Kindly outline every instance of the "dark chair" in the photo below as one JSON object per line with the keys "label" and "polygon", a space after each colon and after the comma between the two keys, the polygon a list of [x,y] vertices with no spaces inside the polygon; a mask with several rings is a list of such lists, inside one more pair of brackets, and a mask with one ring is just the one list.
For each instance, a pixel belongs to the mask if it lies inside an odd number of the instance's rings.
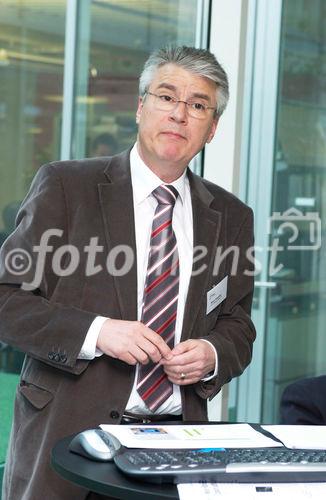
{"label": "dark chair", "polygon": [[294,424],[309,425],[326,425],[326,375],[308,378],[299,380],[287,386],[282,395],[280,405],[280,423],[294,425]]}

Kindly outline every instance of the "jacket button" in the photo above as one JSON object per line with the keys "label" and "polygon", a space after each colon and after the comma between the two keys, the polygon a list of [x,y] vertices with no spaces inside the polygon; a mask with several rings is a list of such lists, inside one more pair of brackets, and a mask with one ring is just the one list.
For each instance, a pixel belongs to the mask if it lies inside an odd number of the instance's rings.
{"label": "jacket button", "polygon": [[118,419],[120,415],[119,414],[117,411],[113,410],[110,414],[111,418],[116,419]]}
{"label": "jacket button", "polygon": [[60,354],[60,360],[62,363],[66,363],[67,361],[67,356],[64,354]]}
{"label": "jacket button", "polygon": [[49,352],[48,354],[48,358],[49,360],[53,360],[55,355],[54,352]]}

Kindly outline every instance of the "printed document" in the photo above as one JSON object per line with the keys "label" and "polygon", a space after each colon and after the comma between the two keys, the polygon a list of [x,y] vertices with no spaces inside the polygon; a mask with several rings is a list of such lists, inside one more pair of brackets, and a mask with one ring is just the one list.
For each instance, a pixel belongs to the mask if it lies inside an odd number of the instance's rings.
{"label": "printed document", "polygon": [[120,425],[102,424],[100,428],[111,433],[119,440],[122,445],[131,448],[189,449],[194,448],[198,449],[203,448],[243,448],[276,447],[283,445],[257,431],[247,424],[191,425]]}
{"label": "printed document", "polygon": [[189,500],[189,498],[196,498],[196,500],[237,500],[241,499],[250,500],[288,500],[292,498],[296,500],[321,500],[326,498],[326,483],[279,483],[249,484],[221,483],[211,483],[201,482],[203,483],[179,484],[177,486],[180,500]]}
{"label": "printed document", "polygon": [[262,428],[267,431],[277,438],[281,440],[286,447],[293,449],[309,449],[326,450],[326,426],[314,425],[316,426],[308,425],[263,425]]}

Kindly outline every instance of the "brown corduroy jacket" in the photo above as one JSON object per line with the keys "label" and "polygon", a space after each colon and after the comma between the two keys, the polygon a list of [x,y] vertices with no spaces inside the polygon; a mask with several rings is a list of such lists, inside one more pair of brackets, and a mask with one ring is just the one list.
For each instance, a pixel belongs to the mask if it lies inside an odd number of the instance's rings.
{"label": "brown corduroy jacket", "polygon": [[[137,320],[137,273],[136,258],[127,274],[113,276],[107,269],[107,258],[113,248],[123,244],[135,250],[134,212],[128,151],[114,157],[57,162],[46,165],[39,170],[18,215],[17,228],[1,249],[0,270],[0,339],[26,353],[16,397],[14,418],[4,478],[3,500],[77,500],[86,498],[86,491],[62,479],[50,466],[50,452],[55,443],[64,436],[105,423],[119,423],[129,397],[133,383],[135,367],[107,356],[102,356],[91,361],[79,360],[78,356],[91,323],[97,315],[128,320]],[[183,420],[207,420],[207,399],[215,396],[224,384],[241,374],[251,359],[255,330],[250,318],[253,288],[252,259],[245,253],[253,246],[253,230],[252,211],[234,196],[221,188],[195,175],[188,170],[191,191],[193,215],[194,247],[202,246],[208,250],[194,264],[194,272],[190,282],[185,309],[181,341],[191,338],[207,338],[216,348],[218,355],[218,376],[209,381],[181,387]],[[227,298],[216,308],[206,315],[207,292],[228,275]],[[23,274],[11,273],[8,266],[10,251],[21,248],[31,257],[29,269]],[[95,264],[103,269],[86,277],[87,247],[92,237],[103,250],[97,253]],[[79,252],[79,263],[74,271],[60,276],[53,268],[69,269],[68,251],[63,253],[62,245],[73,245]],[[37,249],[46,230],[52,230],[44,260],[40,259]],[[35,283],[35,273],[39,279],[38,288],[29,290],[22,283]],[[115,267],[119,270],[125,261],[122,253],[115,259]],[[239,250],[230,251],[220,263],[216,257],[231,247]],[[234,273],[234,257],[238,263]]]}

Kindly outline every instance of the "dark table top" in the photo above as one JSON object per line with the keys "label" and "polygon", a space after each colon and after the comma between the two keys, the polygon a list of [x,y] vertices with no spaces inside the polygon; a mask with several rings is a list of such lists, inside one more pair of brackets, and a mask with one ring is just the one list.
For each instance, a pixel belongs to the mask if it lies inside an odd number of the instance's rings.
{"label": "dark table top", "polygon": [[[143,481],[139,481],[132,479],[120,472],[113,462],[96,462],[73,453],[69,451],[69,445],[74,435],[71,435],[59,441],[53,448],[51,459],[52,466],[61,476],[70,481],[91,491],[120,499],[146,500],[149,499],[162,500],[179,498],[176,485],[167,483],[163,484],[157,484]],[[218,422],[189,422],[186,424],[197,424],[212,425],[230,423],[222,421]],[[268,435],[270,434],[262,430],[258,424],[249,424],[254,428]],[[164,425],[174,424],[183,426],[184,422],[173,422],[164,422]]]}
{"label": "dark table top", "polygon": [[68,448],[70,442],[73,436],[68,436],[57,443],[53,449],[51,460],[52,466],[62,477],[91,491],[120,499],[127,499],[140,500],[153,499],[157,500],[178,499],[177,487],[172,484],[156,484],[134,480],[129,478],[120,472],[113,462],[96,462],[70,452]]}

